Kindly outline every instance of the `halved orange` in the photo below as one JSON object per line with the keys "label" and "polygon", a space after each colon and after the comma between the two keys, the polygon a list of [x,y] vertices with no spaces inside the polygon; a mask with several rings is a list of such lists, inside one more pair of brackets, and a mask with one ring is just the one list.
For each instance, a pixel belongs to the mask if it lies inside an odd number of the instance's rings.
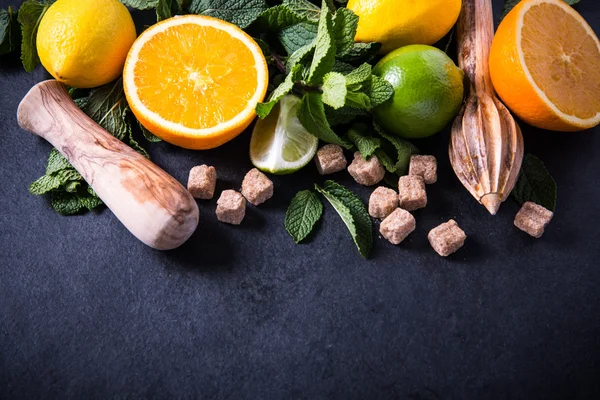
{"label": "halved orange", "polygon": [[131,109],[143,126],[154,134],[168,142],[188,149],[207,149],[216,147],[234,138],[244,130],[255,117],[255,107],[265,96],[268,83],[267,63],[259,46],[252,38],[233,24],[207,16],[187,15],[171,18],[156,24],[144,31],[134,43],[128,55],[123,72],[124,90]]}
{"label": "halved orange", "polygon": [[600,43],[594,32],[581,15],[561,0],[523,0],[507,15],[500,25],[494,38],[490,56],[490,72],[495,90],[505,103],[519,118],[532,125],[546,129],[560,131],[577,131],[590,128],[600,123]]}

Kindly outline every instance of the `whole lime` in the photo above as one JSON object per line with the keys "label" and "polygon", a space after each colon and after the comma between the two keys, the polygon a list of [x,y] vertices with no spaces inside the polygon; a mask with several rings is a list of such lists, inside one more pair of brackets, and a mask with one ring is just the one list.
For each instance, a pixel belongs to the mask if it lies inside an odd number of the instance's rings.
{"label": "whole lime", "polygon": [[394,88],[395,92],[392,98],[383,104],[372,110],[373,115],[386,130],[405,138],[422,138],[438,133],[453,119],[460,110],[464,94],[463,79],[464,74],[445,53],[434,47],[423,45],[409,45],[395,50],[381,59],[374,69],[373,73],[389,82]]}

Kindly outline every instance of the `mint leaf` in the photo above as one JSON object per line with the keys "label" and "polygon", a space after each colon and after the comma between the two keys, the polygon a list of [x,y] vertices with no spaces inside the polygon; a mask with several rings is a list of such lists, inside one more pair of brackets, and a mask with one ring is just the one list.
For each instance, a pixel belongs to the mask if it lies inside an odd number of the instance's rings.
{"label": "mint leaf", "polygon": [[288,59],[286,65],[286,69],[289,73],[296,65],[299,65],[305,61],[308,57],[315,49],[315,43],[313,42],[300,48],[293,53]]}
{"label": "mint leaf", "polygon": [[141,130],[143,135],[146,140],[152,143],[160,142],[163,140],[156,136],[148,130],[138,121],[138,124]]}
{"label": "mint leaf", "polygon": [[254,21],[264,12],[269,8],[265,0],[191,0],[189,7],[190,13],[207,15],[233,23],[243,29],[247,27]]}
{"label": "mint leaf", "polygon": [[326,74],[323,81],[322,90],[322,99],[324,103],[336,109],[342,108],[345,104],[347,91],[346,86],[346,78],[341,73],[335,72],[331,72]]}
{"label": "mint leaf", "polygon": [[305,46],[310,45],[313,43],[317,35],[318,25],[310,22],[300,22],[300,23],[284,28],[278,35],[280,41],[289,56],[299,49]]}
{"label": "mint leaf", "polygon": [[182,5],[182,0],[159,0],[156,6],[157,21],[161,21],[173,17],[173,16],[182,14],[183,10]]}
{"label": "mint leaf", "polygon": [[17,13],[13,12],[13,8],[9,6],[7,10],[0,10],[0,55],[6,54],[12,52],[17,48],[20,37],[20,32],[17,17]]}
{"label": "mint leaf", "polygon": [[79,173],[74,169],[73,167],[58,171],[49,175],[44,175],[34,182],[29,187],[29,191],[31,194],[38,195],[44,194],[58,189],[62,186],[67,185],[71,181],[78,181],[83,179]]}
{"label": "mint leaf", "polygon": [[69,162],[57,149],[53,148],[50,152],[48,158],[46,169],[46,175],[50,175],[62,170],[68,169],[69,168],[73,168]]}
{"label": "mint leaf", "polygon": [[128,127],[125,118],[128,107],[123,88],[122,79],[116,81],[105,85],[91,91],[86,103],[82,110],[91,118],[118,139],[123,141],[126,137],[128,133]]}
{"label": "mint leaf", "polygon": [[366,134],[366,125],[362,124],[356,124],[348,131],[348,137],[351,142],[356,146],[358,150],[365,159],[370,158],[375,152],[375,151],[381,147],[381,139]]}
{"label": "mint leaf", "polygon": [[157,5],[159,0],[120,0],[124,5],[135,9],[142,10],[146,10],[151,9],[157,7]]}
{"label": "mint leaf", "polygon": [[384,79],[377,76],[373,75],[370,87],[367,91],[367,94],[370,100],[371,107],[376,107],[384,103],[392,97],[395,93],[394,89],[391,84]]}
{"label": "mint leaf", "polygon": [[333,66],[331,71],[334,72],[338,72],[343,74],[347,74],[351,72],[355,69],[355,67],[351,65],[336,59]]}
{"label": "mint leaf", "polygon": [[324,0],[323,2],[319,23],[317,37],[315,41],[315,49],[312,62],[308,74],[307,83],[310,85],[320,85],[326,73],[330,72],[334,64],[336,51],[335,44],[332,35],[332,15]]}
{"label": "mint leaf", "polygon": [[93,209],[104,203],[98,198],[98,197],[88,193],[79,191],[74,193],[66,192],[53,192],[51,198],[51,204],[56,211],[63,215],[71,215],[78,214],[84,211]]}
{"label": "mint leaf", "polygon": [[299,24],[301,22],[306,22],[308,18],[296,13],[286,5],[282,4],[270,8],[265,11],[253,22],[253,26],[258,26],[263,31],[278,32],[293,25]]}
{"label": "mint leaf", "polygon": [[349,53],[354,46],[354,39],[357,30],[359,17],[352,11],[346,8],[339,8],[336,12],[333,21],[333,36],[338,57],[342,57]]}
{"label": "mint leaf", "polygon": [[341,125],[349,123],[354,121],[357,117],[362,116],[368,116],[367,111],[358,108],[344,107],[337,110],[325,105],[326,116],[327,120],[331,126]]}
{"label": "mint leaf", "polygon": [[366,208],[360,199],[346,188],[332,181],[329,180],[325,182],[323,189],[315,185],[316,190],[324,196],[336,210],[349,230],[354,241],[361,255],[365,258],[367,258],[372,248],[373,238],[372,227],[372,223]]}
{"label": "mint leaf", "polygon": [[530,201],[540,205],[553,212],[555,211],[557,194],[557,188],[556,183],[540,159],[530,154],[525,154],[517,182],[511,194],[521,204]]}
{"label": "mint leaf", "polygon": [[265,103],[258,103],[255,110],[259,118],[263,119],[267,117],[270,113],[274,106],[287,94],[292,90],[294,86],[294,82],[299,78],[299,73],[301,70],[301,65],[295,65],[290,73],[286,77],[284,81],[272,92],[269,98],[269,101]]}
{"label": "mint leaf", "polygon": [[372,60],[378,53],[381,47],[381,43],[372,42],[368,43],[355,43],[347,52],[344,56],[340,57],[343,61],[354,62],[354,63],[362,61],[366,62]]}
{"label": "mint leaf", "polygon": [[368,109],[372,108],[370,99],[368,95],[362,92],[356,91],[348,91],[346,98],[346,104],[350,107],[364,109]]}
{"label": "mint leaf", "polygon": [[377,155],[380,160],[388,172],[394,173],[400,176],[407,174],[411,155],[414,154],[416,148],[412,145],[396,136],[389,134],[374,121],[374,127],[377,133],[379,134],[392,145],[396,152],[396,157],[394,162],[392,163],[387,160],[382,160],[383,156],[382,157],[383,150],[379,148]]}
{"label": "mint leaf", "polygon": [[283,3],[285,5],[297,14],[305,18],[309,21],[316,23],[319,21],[321,11],[319,7],[307,0],[284,0]]}
{"label": "mint leaf", "polygon": [[298,193],[292,200],[286,212],[285,225],[286,229],[297,244],[308,236],[313,229],[315,225],[322,215],[323,207],[322,203],[318,196],[313,191],[305,190]]}
{"label": "mint leaf", "polygon": [[298,110],[298,117],[303,126],[312,134],[318,138],[328,143],[337,144],[348,149],[352,147],[352,145],[337,135],[331,128],[326,116],[321,94],[316,92],[307,92],[303,97]]}
{"label": "mint leaf", "polygon": [[354,69],[349,73],[345,76],[346,82],[349,87],[353,87],[353,85],[359,85],[355,88],[359,88],[371,78],[372,69],[371,65],[367,63],[364,63],[358,67],[359,68]]}
{"label": "mint leaf", "polygon": [[27,72],[32,72],[40,62],[38,54],[37,55],[36,38],[39,24],[45,13],[50,6],[49,4],[44,3],[33,0],[27,0],[20,7],[17,20],[21,25],[22,32],[21,55],[21,59],[24,67]]}

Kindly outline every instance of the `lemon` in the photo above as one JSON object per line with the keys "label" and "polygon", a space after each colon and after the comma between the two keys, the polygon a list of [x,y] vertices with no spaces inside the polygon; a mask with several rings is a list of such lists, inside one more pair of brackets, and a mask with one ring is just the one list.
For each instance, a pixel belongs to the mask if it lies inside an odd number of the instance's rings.
{"label": "lemon", "polygon": [[108,83],[121,75],[127,54],[136,37],[135,25],[127,8],[117,0],[59,0],[50,6],[40,23],[37,35],[37,49],[41,63],[55,79],[69,86],[80,88],[96,87]]}
{"label": "lemon", "polygon": [[266,118],[257,122],[253,131],[250,144],[250,156],[252,164],[262,171],[280,175],[290,174],[297,171],[307,165],[312,159],[316,153],[318,145],[318,139],[304,128],[297,116],[297,111],[300,104],[300,99],[293,95],[285,95]]}
{"label": "lemon", "polygon": [[461,0],[349,0],[347,6],[359,16],[358,28],[355,40],[359,42],[378,42],[382,43],[381,53],[385,54],[399,47],[412,44],[433,44],[445,36],[455,24],[458,18],[462,4]]}
{"label": "lemon", "polygon": [[393,98],[371,111],[375,117],[386,130],[406,138],[420,138],[430,136],[440,131],[454,118],[461,108],[464,92],[463,80],[464,74],[445,53],[434,47],[422,45],[409,45],[393,51],[380,60],[373,70],[374,74],[388,81],[394,88]]}

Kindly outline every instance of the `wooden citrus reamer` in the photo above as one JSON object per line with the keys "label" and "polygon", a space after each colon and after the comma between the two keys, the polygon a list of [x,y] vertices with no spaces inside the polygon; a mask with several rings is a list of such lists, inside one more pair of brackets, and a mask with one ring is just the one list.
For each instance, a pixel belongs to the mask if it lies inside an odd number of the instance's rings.
{"label": "wooden citrus reamer", "polygon": [[488,61],[494,30],[491,0],[463,0],[461,13],[457,25],[458,55],[459,67],[463,69],[469,81],[468,96],[464,106],[452,126],[449,154],[451,163],[458,178],[474,197],[494,216],[501,204],[508,196],[516,183],[522,162],[524,145],[521,131],[509,111],[496,96],[491,80]]}
{"label": "wooden citrus reamer", "polygon": [[184,243],[196,229],[199,219],[199,212],[196,202],[187,190],[171,176],[137,152],[111,135],[91,119],[76,106],[62,84],[54,80],[48,80],[35,85],[20,103],[18,110],[18,122],[21,127],[49,141],[60,153],[64,155],[129,231],[148,246],[161,250],[173,249]]}

